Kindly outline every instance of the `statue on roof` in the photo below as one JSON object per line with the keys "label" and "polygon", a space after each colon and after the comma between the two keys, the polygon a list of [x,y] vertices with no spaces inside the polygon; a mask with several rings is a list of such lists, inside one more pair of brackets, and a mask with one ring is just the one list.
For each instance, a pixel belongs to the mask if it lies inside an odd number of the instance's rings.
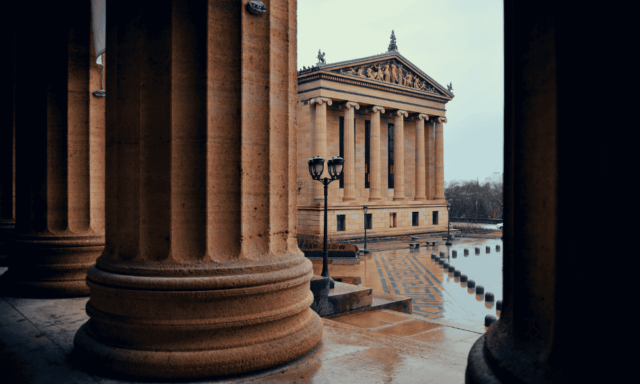
{"label": "statue on roof", "polygon": [[326,64],[326,60],[324,59],[325,55],[326,54],[320,51],[322,50],[319,50],[317,58],[319,59],[318,65],[322,64]]}
{"label": "statue on roof", "polygon": [[390,46],[389,44],[388,51],[398,51],[398,48],[396,44],[396,38],[394,32],[394,30],[392,30],[391,39]]}
{"label": "statue on roof", "polygon": [[452,84],[450,81],[449,85],[447,85],[448,92],[452,94],[453,89]]}

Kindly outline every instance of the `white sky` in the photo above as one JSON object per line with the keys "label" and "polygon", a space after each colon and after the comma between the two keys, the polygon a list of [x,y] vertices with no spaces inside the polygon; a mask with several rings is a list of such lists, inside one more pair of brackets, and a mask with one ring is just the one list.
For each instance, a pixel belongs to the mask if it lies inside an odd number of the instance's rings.
{"label": "white sky", "polygon": [[390,41],[391,29],[395,30],[399,52],[443,86],[452,82],[455,98],[446,104],[448,123],[444,125],[444,149],[445,181],[478,179],[482,181],[494,172],[503,172],[503,71],[503,0],[404,0],[381,1],[373,0],[298,0],[298,67],[316,65],[318,49],[326,53],[327,63],[355,59],[386,52]]}

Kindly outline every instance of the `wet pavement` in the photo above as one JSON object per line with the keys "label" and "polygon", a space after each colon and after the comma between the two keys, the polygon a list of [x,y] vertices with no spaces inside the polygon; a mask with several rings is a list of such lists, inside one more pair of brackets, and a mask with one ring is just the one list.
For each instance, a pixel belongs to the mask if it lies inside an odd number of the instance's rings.
{"label": "wet pavement", "polygon": [[[495,302],[502,299],[502,249],[501,230],[487,234],[468,234],[464,237],[455,239],[452,246],[447,247],[440,236],[435,247],[425,246],[426,237],[422,239],[420,249],[408,249],[409,240],[380,242],[368,245],[368,249],[374,251],[370,255],[360,256],[359,264],[337,262],[328,266],[332,277],[343,277],[360,278],[361,284],[376,291],[411,297],[413,301],[413,313],[421,315],[429,319],[470,328],[484,333],[484,320],[486,315],[500,316],[500,312],[495,309]],[[467,283],[461,282],[459,278],[454,276],[454,272],[449,272],[430,257],[433,252],[439,255],[441,251],[445,253],[446,261],[477,284],[483,286],[485,294],[476,294],[476,290],[467,287]],[[320,275],[322,266],[320,261],[314,260],[314,272]],[[492,302],[484,301],[487,292],[493,293],[496,299]],[[464,248],[469,250],[468,256],[464,256]],[[455,258],[451,256],[454,250],[458,253]],[[478,255],[474,250],[477,246],[480,250]],[[362,250],[362,244],[357,245]]]}

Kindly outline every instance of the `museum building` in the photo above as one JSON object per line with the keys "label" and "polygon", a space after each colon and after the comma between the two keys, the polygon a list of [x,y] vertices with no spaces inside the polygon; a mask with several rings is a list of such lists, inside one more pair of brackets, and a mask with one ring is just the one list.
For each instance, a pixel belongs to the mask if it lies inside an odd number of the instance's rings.
{"label": "museum building", "polygon": [[[451,85],[444,87],[413,64],[398,52],[394,32],[387,52],[369,57],[330,64],[324,62],[324,53],[319,52],[320,63],[310,68],[304,68],[298,72],[297,134],[298,152],[298,232],[302,234],[323,234],[324,187],[322,183],[312,180],[306,160],[317,155],[325,160],[338,155],[344,159],[344,169],[342,178],[330,184],[328,192],[328,234],[335,238],[355,238],[363,236],[366,224],[368,236],[383,236],[422,233],[446,230],[448,220],[444,191],[443,124],[447,122],[445,105],[454,97]],[[327,166],[322,177],[329,177]]]}

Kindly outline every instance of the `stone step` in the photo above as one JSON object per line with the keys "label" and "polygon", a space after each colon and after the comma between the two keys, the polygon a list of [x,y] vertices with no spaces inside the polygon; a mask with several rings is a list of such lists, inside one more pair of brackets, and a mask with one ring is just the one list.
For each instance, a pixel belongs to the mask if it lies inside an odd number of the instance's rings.
{"label": "stone step", "polygon": [[329,283],[328,279],[318,276],[314,276],[311,282],[311,290],[314,295],[314,302],[310,308],[323,317],[331,318],[349,314],[367,311],[374,309],[386,309],[406,313],[412,313],[412,299],[408,297],[377,292],[373,292],[371,288],[337,282],[336,281],[334,289],[329,289]]}

